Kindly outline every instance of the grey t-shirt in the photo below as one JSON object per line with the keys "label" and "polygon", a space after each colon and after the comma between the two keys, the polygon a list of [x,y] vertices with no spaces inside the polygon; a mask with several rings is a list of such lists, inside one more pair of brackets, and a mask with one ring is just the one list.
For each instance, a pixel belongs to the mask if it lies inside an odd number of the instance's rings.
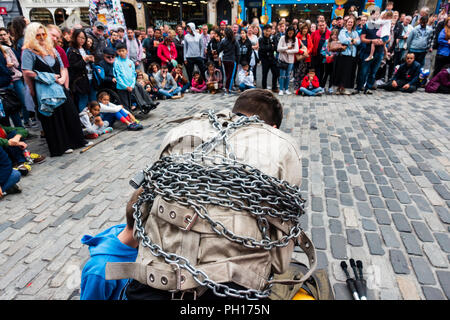
{"label": "grey t-shirt", "polygon": [[[22,69],[25,70],[33,70],[34,63],[36,59],[39,59],[50,66],[51,68],[55,63],[55,58],[49,55],[43,57],[38,55],[30,50],[28,49],[24,49],[22,53]],[[60,56],[56,49],[54,49],[54,52],[59,62],[61,68],[65,67],[64,66]]]}

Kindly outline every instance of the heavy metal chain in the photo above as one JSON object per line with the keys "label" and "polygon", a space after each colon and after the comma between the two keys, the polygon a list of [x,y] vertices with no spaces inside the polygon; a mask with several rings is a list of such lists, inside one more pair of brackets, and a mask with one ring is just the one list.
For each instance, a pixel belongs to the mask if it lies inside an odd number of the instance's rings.
{"label": "heavy metal chain", "polygon": [[[213,231],[229,240],[250,248],[262,248],[266,250],[287,246],[290,241],[297,238],[301,232],[300,217],[304,212],[305,200],[301,197],[299,188],[290,185],[285,181],[266,175],[254,167],[236,161],[236,157],[228,141],[229,137],[233,131],[253,123],[263,122],[257,117],[240,117],[237,121],[229,123],[224,129],[211,109],[208,113],[210,122],[218,132],[216,136],[200,145],[191,153],[164,157],[142,171],[144,175],[143,191],[133,206],[137,234],[143,246],[148,247],[154,256],[163,257],[166,263],[188,271],[199,285],[209,287],[217,296],[252,299],[267,298],[271,292],[271,285],[262,291],[252,289],[244,290],[237,290],[213,281],[202,271],[196,268],[185,258],[173,253],[167,253],[159,246],[151,241],[145,232],[142,217],[141,207],[146,202],[150,209],[157,195],[168,201],[173,201],[194,210],[196,216],[207,221]],[[229,230],[219,221],[213,221],[205,207],[208,203],[238,211],[246,211],[255,216],[262,235],[262,240],[238,235]],[[267,216],[279,219],[283,222],[289,222],[292,227],[289,233],[277,240],[271,240],[269,233],[269,224]],[[220,143],[224,144],[226,157],[218,154],[210,155]]]}

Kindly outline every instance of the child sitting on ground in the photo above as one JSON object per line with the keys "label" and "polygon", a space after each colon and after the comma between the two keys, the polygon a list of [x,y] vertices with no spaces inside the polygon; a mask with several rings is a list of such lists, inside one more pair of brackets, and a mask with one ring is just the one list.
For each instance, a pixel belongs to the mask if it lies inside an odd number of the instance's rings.
{"label": "child sitting on ground", "polygon": [[[110,102],[110,98],[109,94],[105,92],[101,92],[98,97],[100,108],[100,113],[106,114],[110,114],[114,117],[110,118],[112,121],[107,121],[110,123],[115,120],[112,119],[117,119],[123,123],[127,125],[127,129],[134,131],[143,129],[142,125],[138,123],[132,113],[127,110],[122,106],[116,105]],[[103,115],[102,119],[106,120],[104,115]]]}
{"label": "child sitting on ground", "polygon": [[193,74],[190,91],[194,93],[201,93],[205,92],[207,88],[206,84],[201,75],[199,71],[194,71]]}
{"label": "child sitting on ground", "polygon": [[254,77],[252,71],[249,69],[250,67],[248,63],[244,61],[241,64],[242,67],[238,75],[239,84],[239,88],[242,92],[248,89],[250,89],[255,88],[254,83]]}
{"label": "child sitting on ground", "polygon": [[84,134],[87,139],[95,139],[99,137],[99,136],[103,134],[112,132],[113,128],[109,127],[109,122],[105,120],[104,122],[100,116],[101,109],[99,103],[95,101],[91,101],[88,105],[79,115],[81,124],[84,126],[84,131],[83,129]]}
{"label": "child sitting on ground", "polygon": [[303,94],[301,95],[305,96],[303,95],[314,96],[321,96],[324,91],[320,86],[319,80],[315,73],[315,69],[310,69],[308,73],[303,79],[301,85],[301,86],[296,92],[297,95]]}
{"label": "child sitting on ground", "polygon": [[145,90],[150,96],[152,100],[156,100],[158,96],[158,89],[156,85],[156,83],[154,79],[149,77],[146,73],[144,73],[141,71],[137,71],[137,83],[139,83]]}
{"label": "child sitting on ground", "polygon": [[175,68],[173,68],[171,73],[178,86],[181,88],[181,92],[182,96],[185,92],[187,92],[190,86],[189,80],[184,76],[183,71],[183,66],[182,64],[178,64]]}
{"label": "child sitting on ground", "polygon": [[[371,22],[373,28],[378,28],[377,34],[376,35],[381,38],[381,39],[385,44],[389,40],[390,34],[393,15],[393,11],[387,11],[381,15],[380,19],[375,20]],[[374,43],[372,43],[371,46],[371,51],[369,55],[365,60],[365,61],[369,61],[373,59],[373,57],[376,47]],[[384,46],[385,54],[387,54],[387,50],[386,46]]]}
{"label": "child sitting on ground", "polygon": [[216,68],[213,62],[209,62],[207,66],[207,70],[205,71],[205,75],[206,83],[208,91],[212,94],[215,94],[218,90],[222,89],[223,84],[222,81],[222,75],[219,69]]}

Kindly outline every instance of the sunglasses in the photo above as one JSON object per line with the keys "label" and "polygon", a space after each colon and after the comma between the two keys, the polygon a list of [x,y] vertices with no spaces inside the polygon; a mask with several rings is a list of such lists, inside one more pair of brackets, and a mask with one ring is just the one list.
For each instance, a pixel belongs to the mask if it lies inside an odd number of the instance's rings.
{"label": "sunglasses", "polygon": [[36,34],[36,39],[46,39],[47,37],[47,33],[38,33],[40,34]]}
{"label": "sunglasses", "polygon": [[114,56],[106,55],[105,54],[105,58],[110,59],[114,58]]}

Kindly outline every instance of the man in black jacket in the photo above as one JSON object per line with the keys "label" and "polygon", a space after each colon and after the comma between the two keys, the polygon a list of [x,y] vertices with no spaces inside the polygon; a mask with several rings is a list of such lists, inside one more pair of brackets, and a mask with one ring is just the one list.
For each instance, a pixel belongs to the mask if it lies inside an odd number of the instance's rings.
{"label": "man in black jacket", "polygon": [[105,36],[104,38],[105,26],[102,22],[98,21],[97,21],[91,29],[86,30],[86,35],[91,38],[92,38],[93,42],[93,46],[95,61],[97,63],[102,60],[103,56],[103,51],[107,46],[107,42]]}
{"label": "man in black jacket", "polygon": [[418,83],[421,67],[419,63],[415,61],[415,57],[414,53],[408,53],[406,56],[406,62],[401,65],[393,77],[391,81],[384,86],[380,87],[388,91],[399,91],[403,92],[412,93],[416,91]]}
{"label": "man in black jacket", "polygon": [[99,65],[104,69],[105,73],[105,77],[102,84],[102,87],[114,90],[116,87],[117,80],[114,77],[113,69],[114,65],[115,57],[115,50],[109,47],[104,49],[103,54],[103,58],[100,62]]}
{"label": "man in black jacket", "polygon": [[262,66],[262,88],[267,90],[267,80],[269,69],[272,74],[272,92],[278,92],[277,86],[278,80],[278,71],[276,67],[276,62],[275,53],[277,50],[277,42],[275,38],[272,34],[272,27],[270,24],[266,24],[263,29],[263,36],[259,38],[259,51],[258,51]]}

